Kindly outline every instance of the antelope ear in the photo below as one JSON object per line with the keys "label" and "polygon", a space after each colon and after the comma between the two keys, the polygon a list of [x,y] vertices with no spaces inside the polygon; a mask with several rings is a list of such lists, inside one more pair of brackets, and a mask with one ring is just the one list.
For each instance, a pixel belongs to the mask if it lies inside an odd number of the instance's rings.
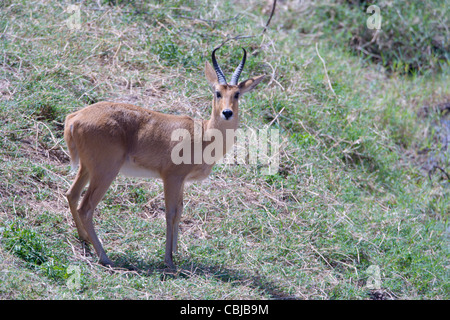
{"label": "antelope ear", "polygon": [[261,75],[259,76],[253,77],[244,81],[240,82],[239,85],[240,93],[243,94],[252,90],[260,83],[265,76],[266,75]]}
{"label": "antelope ear", "polygon": [[218,83],[218,78],[216,73],[214,69],[208,61],[206,61],[205,68],[205,75],[209,85],[212,91],[213,89],[213,92],[215,87]]}

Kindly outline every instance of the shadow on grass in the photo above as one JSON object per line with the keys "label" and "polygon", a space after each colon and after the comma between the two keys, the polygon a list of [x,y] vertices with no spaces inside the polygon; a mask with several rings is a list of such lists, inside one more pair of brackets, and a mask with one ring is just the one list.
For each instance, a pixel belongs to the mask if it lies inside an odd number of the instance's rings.
{"label": "shadow on grass", "polygon": [[210,277],[225,283],[230,283],[232,286],[237,287],[244,285],[260,291],[262,295],[268,295],[270,299],[289,300],[300,299],[296,297],[285,292],[272,281],[263,276],[246,271],[240,270],[235,270],[216,265],[208,265],[192,262],[181,262],[177,267],[176,272],[167,269],[163,262],[159,260],[144,260],[130,256],[121,255],[112,257],[115,265],[114,270],[120,271],[121,270],[135,272],[141,276],[153,276],[158,273],[162,281],[169,281],[172,279],[183,278],[188,279],[192,277]]}

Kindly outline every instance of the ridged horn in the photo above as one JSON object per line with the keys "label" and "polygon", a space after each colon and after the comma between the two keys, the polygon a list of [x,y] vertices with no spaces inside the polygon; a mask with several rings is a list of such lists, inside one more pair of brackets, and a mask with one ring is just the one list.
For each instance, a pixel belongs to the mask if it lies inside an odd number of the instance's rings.
{"label": "ridged horn", "polygon": [[233,74],[230,83],[230,85],[237,85],[241,73],[244,67],[246,60],[246,50],[243,48],[242,48],[244,52],[243,58]]}
{"label": "ridged horn", "polygon": [[218,83],[224,85],[226,85],[227,84],[226,79],[223,73],[223,72],[218,64],[216,59],[215,56],[215,51],[219,48],[217,48],[213,50],[212,55],[212,60],[213,66],[216,72],[218,79]]}

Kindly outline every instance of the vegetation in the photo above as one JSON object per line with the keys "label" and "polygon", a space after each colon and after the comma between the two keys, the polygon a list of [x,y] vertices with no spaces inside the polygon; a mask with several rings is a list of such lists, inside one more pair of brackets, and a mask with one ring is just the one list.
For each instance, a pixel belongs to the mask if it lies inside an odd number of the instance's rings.
{"label": "vegetation", "polygon": [[[82,1],[79,14],[69,9],[70,2],[6,0],[0,3],[0,299],[11,299],[449,299],[449,222],[450,116],[448,3],[440,1],[379,1],[382,19],[381,30],[371,30],[366,27],[368,1],[279,1],[268,29],[262,32],[272,10],[272,1]],[[62,133],[65,115],[102,99],[126,102],[155,110],[206,119],[210,113],[210,94],[202,70],[213,48],[228,40],[217,54],[226,75],[232,72],[245,46],[250,55],[241,78],[267,73],[266,81],[241,101],[241,127],[246,128],[270,128],[280,130],[280,165],[276,174],[264,176],[261,165],[217,165],[208,180],[190,185],[185,192],[185,209],[181,223],[179,251],[174,260],[180,270],[176,276],[165,275],[163,262],[165,234],[164,203],[161,181],[118,177],[99,206],[95,218],[98,233],[117,268],[111,271],[97,264],[96,254],[81,245],[64,195],[73,178]],[[70,282],[76,272],[80,282]]]}

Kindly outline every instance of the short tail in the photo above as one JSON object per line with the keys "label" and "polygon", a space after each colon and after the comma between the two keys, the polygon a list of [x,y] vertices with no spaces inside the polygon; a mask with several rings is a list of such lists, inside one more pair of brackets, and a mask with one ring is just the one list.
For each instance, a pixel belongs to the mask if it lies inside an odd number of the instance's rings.
{"label": "short tail", "polygon": [[77,147],[73,138],[73,123],[68,124],[70,123],[69,122],[67,117],[65,125],[64,138],[66,142],[69,151],[70,157],[71,171],[74,172],[78,169],[79,163],[79,156]]}

